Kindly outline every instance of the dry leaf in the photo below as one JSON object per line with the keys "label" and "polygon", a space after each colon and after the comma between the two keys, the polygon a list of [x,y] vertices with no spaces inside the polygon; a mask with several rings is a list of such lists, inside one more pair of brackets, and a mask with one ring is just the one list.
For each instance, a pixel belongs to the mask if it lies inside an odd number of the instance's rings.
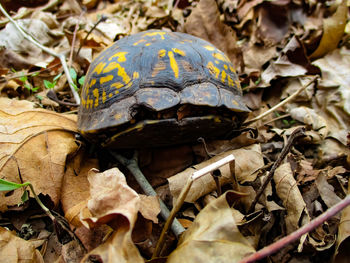
{"label": "dry leaf", "polygon": [[349,89],[350,85],[350,51],[344,47],[332,52],[324,57],[313,62],[313,64],[319,67],[322,73],[322,78],[319,85],[320,87],[315,96],[315,103],[312,105],[315,110],[324,116],[329,124],[330,134],[331,137],[335,138],[345,145],[346,145],[346,138],[347,134],[350,129],[350,93]]}
{"label": "dry leaf", "polygon": [[345,0],[342,0],[335,13],[331,17],[324,19],[323,26],[324,31],[322,36],[321,41],[318,47],[310,57],[312,59],[318,58],[323,56],[336,48],[344,33],[345,28],[348,15],[348,8]]}
{"label": "dry leaf", "polygon": [[[276,185],[276,192],[279,197],[283,202],[283,204],[287,211],[287,215],[285,219],[287,234],[289,234],[296,230],[301,226],[309,222],[310,218],[305,203],[295,180],[289,163],[284,163],[276,169],[274,176],[274,181]],[[306,238],[305,234],[300,240],[300,245],[302,246]]]}
{"label": "dry leaf", "polygon": [[101,224],[107,223],[117,231],[103,244],[99,246],[86,255],[82,262],[85,262],[90,256],[98,256],[104,262],[144,262],[131,238],[131,234],[136,220],[140,205],[140,198],[137,193],[126,184],[126,180],[123,174],[117,168],[113,168],[102,173],[98,173],[94,170],[90,170],[88,177],[90,184],[90,192],[91,198],[88,202],[88,208],[93,217],[81,218],[84,223],[91,227]]}
{"label": "dry leaf", "polygon": [[[263,159],[259,145],[256,144],[251,146],[235,150],[232,150],[221,154],[214,157],[209,160],[189,168],[182,172],[168,178],[169,186],[174,202],[176,200],[187,180],[194,172],[231,154],[235,155],[235,176],[238,182],[242,183],[246,181],[254,181],[257,175],[254,173],[264,165]],[[215,182],[211,175],[207,174],[194,181],[188,194],[185,200],[187,202],[194,202],[199,198],[215,190],[216,186]],[[223,185],[233,182],[233,176],[230,171],[229,164],[221,167],[220,170],[221,171],[220,184]]]}
{"label": "dry leaf", "polygon": [[[25,101],[20,101],[0,98],[0,178],[17,183],[30,182],[32,183],[37,194],[48,194],[56,206],[58,204],[61,194],[61,188],[67,155],[74,153],[78,147],[75,141],[76,125],[75,116],[61,114],[46,110],[34,109],[32,103]],[[8,206],[19,204],[22,193],[19,189],[9,196],[5,196],[4,192],[0,192],[0,210],[5,211]]]}
{"label": "dry leaf", "polygon": [[237,222],[235,219],[235,210],[231,206],[231,202],[227,201],[235,197],[235,192],[227,192],[210,203],[199,213],[193,223],[181,237],[179,241],[178,246],[170,255],[167,262],[169,263],[184,262],[239,262],[242,258],[248,254],[255,252],[249,241],[241,234],[237,226]]}
{"label": "dry leaf", "polygon": [[[19,54],[25,60],[31,64],[35,65],[39,63],[42,67],[44,61],[46,61],[48,65],[48,61],[52,60],[52,57],[31,42],[25,39],[22,34],[18,31],[12,23],[8,23],[4,29],[0,31],[0,45],[5,47],[6,49],[14,51]],[[30,34],[40,43],[45,46],[48,46],[52,44],[54,40],[52,36],[56,35],[48,28],[48,27],[45,23],[40,20],[34,19],[25,19],[21,20],[17,20],[17,23],[24,28]],[[12,65],[16,69],[20,69],[20,65]]]}
{"label": "dry leaf", "polygon": [[26,263],[31,262],[40,263],[44,263],[43,257],[40,253],[34,246],[31,242],[25,240],[18,237],[11,232],[0,226],[0,254],[1,262],[6,263]]}
{"label": "dry leaf", "polygon": [[190,34],[201,38],[206,40],[210,42],[226,54],[237,68],[239,67],[241,60],[240,58],[241,54],[235,44],[236,42],[236,38],[234,32],[231,28],[220,21],[220,15],[216,1],[212,0],[201,0],[193,10],[191,14],[187,19],[184,26],[185,32]]}
{"label": "dry leaf", "polygon": [[62,186],[62,192],[61,201],[62,207],[65,217],[69,223],[77,227],[81,225],[80,216],[80,211],[86,207],[88,199],[90,195],[89,188],[89,183],[87,178],[88,172],[93,168],[98,168],[98,159],[84,159],[84,152],[80,151],[78,155],[68,163],[66,172],[65,173]]}
{"label": "dry leaf", "polygon": [[[336,242],[336,246],[333,263],[334,262],[341,263],[346,263],[350,257],[350,237],[349,239],[350,233],[350,206],[348,206],[342,210],[341,215],[341,219],[338,228],[338,233]],[[348,184],[348,190],[347,194],[350,194],[350,184]]]}
{"label": "dry leaf", "polygon": [[321,173],[320,173],[317,178],[315,182],[320,195],[322,199],[328,208],[329,208],[341,201],[341,198],[337,196],[334,190],[334,187],[327,182],[325,174]]}

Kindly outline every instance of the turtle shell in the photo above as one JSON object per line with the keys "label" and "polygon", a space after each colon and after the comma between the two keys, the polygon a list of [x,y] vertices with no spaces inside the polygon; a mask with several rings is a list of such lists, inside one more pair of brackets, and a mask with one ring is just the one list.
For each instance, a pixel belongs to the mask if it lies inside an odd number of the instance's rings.
{"label": "turtle shell", "polygon": [[81,94],[81,104],[78,114],[78,128],[87,138],[101,143],[105,146],[120,148],[150,147],[183,143],[195,140],[200,137],[208,138],[223,137],[231,133],[244,119],[249,111],[242,100],[242,93],[234,67],[226,55],[208,42],[196,37],[182,33],[157,30],[150,30],[123,38],[104,50],[90,65]]}

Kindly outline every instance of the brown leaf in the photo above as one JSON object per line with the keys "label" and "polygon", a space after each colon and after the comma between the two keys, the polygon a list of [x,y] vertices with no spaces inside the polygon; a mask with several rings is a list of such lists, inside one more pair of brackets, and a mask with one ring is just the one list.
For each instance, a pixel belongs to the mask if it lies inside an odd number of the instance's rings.
{"label": "brown leaf", "polygon": [[[174,203],[186,182],[188,177],[194,172],[231,154],[235,155],[235,176],[238,182],[242,183],[248,181],[254,181],[256,177],[255,172],[264,165],[259,144],[256,144],[251,146],[235,150],[232,150],[221,154],[214,157],[209,160],[189,168],[184,171],[173,176],[168,179],[169,183],[169,187],[173,197]],[[214,180],[210,174],[208,174],[194,181],[186,198],[186,202],[193,202],[202,196],[211,192],[217,188]],[[232,183],[233,179],[228,163],[227,165],[221,167],[220,170],[221,171],[220,184],[224,185],[228,183]]]}
{"label": "brown leaf", "polygon": [[327,120],[331,138],[335,138],[345,145],[346,145],[346,138],[347,134],[350,129],[350,94],[349,90],[350,82],[350,51],[344,47],[343,48],[335,50],[324,57],[313,62],[313,64],[319,67],[322,73],[322,77],[319,86],[324,88],[318,90],[315,99],[315,103],[312,104],[313,108]]}
{"label": "brown leaf", "polygon": [[221,262],[237,262],[247,255],[255,251],[248,240],[241,234],[237,226],[237,222],[235,219],[236,210],[232,209],[227,199],[234,198],[234,192],[227,192],[210,203],[199,213],[193,223],[181,237],[179,241],[178,246],[170,255],[167,262],[171,263],[180,262],[218,262],[219,258]]}
{"label": "brown leaf", "polygon": [[[92,227],[95,225],[110,223],[113,228],[123,227],[129,229],[134,224],[140,205],[140,198],[136,192],[127,185],[125,177],[117,168],[113,168],[102,173],[99,173],[96,169],[92,169],[88,174],[88,178],[90,185],[90,197],[87,206],[92,215],[92,217],[82,219],[86,226]],[[121,219],[119,223],[117,219]]]}
{"label": "brown leaf", "polygon": [[[274,176],[274,181],[276,185],[276,192],[279,197],[283,202],[283,204],[287,211],[287,215],[285,219],[286,226],[287,230],[287,234],[289,234],[296,230],[301,226],[309,222],[310,218],[306,208],[306,205],[295,180],[289,163],[284,163],[276,169]],[[302,245],[306,238],[305,234],[300,241],[300,245]]]}
{"label": "brown leaf", "polygon": [[86,255],[82,262],[86,262],[89,257],[99,257],[104,262],[144,262],[131,238],[131,234],[136,220],[140,205],[140,196],[126,184],[126,180],[124,176],[117,168],[113,168],[102,173],[98,173],[94,170],[90,170],[88,177],[90,184],[90,192],[91,198],[88,202],[88,207],[93,217],[85,218],[81,219],[91,227],[105,223],[107,223],[117,231],[103,244],[99,246]]}
{"label": "brown leaf", "polygon": [[[1,98],[0,105],[0,178],[17,183],[30,182],[32,183],[37,194],[48,194],[53,202],[57,205],[61,194],[61,190],[62,182],[67,155],[75,152],[77,148],[75,141],[74,135],[77,131],[76,126],[75,116],[60,114],[47,110],[33,109],[34,104],[24,101],[19,101]],[[19,189],[9,196],[5,196],[4,192],[0,193],[1,206],[0,210],[4,211],[9,206],[19,204],[22,193]]]}
{"label": "brown leaf", "polygon": [[0,254],[1,262],[6,263],[24,263],[31,262],[40,263],[44,263],[43,257],[40,253],[34,246],[31,242],[25,240],[18,237],[9,231],[2,227],[0,227]]}
{"label": "brown leaf", "polygon": [[158,217],[157,217],[160,212],[160,206],[158,198],[159,197],[153,196],[140,195],[141,201],[140,209],[139,211],[142,215],[145,218],[154,222],[154,223],[158,223]]}
{"label": "brown leaf", "polygon": [[328,208],[329,208],[341,201],[341,198],[337,196],[335,192],[334,191],[334,187],[327,182],[325,174],[321,173],[320,173],[317,178],[315,182],[318,190],[322,199]]}
{"label": "brown leaf", "polygon": [[241,53],[236,46],[236,37],[233,30],[228,26],[221,22],[220,15],[217,4],[215,0],[201,0],[193,10],[191,14],[187,19],[184,26],[185,32],[201,38],[206,40],[210,42],[223,52],[227,54],[230,59],[237,68],[241,61]]}
{"label": "brown leaf", "polygon": [[84,158],[84,152],[80,151],[78,155],[68,163],[66,172],[65,173],[62,186],[62,191],[61,202],[65,217],[69,223],[77,227],[81,225],[80,216],[80,211],[86,207],[88,199],[90,195],[89,188],[89,183],[87,178],[88,172],[93,168],[98,168],[98,159],[88,159]]}
{"label": "brown leaf", "polygon": [[338,7],[335,13],[331,17],[324,19],[323,26],[324,30],[322,38],[320,43],[318,47],[310,57],[312,59],[318,58],[323,56],[336,48],[344,33],[345,28],[348,15],[348,8],[345,0],[343,0]]}
{"label": "brown leaf", "polygon": [[[334,261],[332,262],[346,263],[350,257],[350,249],[349,251],[350,243],[350,206],[348,206],[342,210],[341,215],[341,219],[340,223],[338,227],[338,233],[336,243],[336,248],[334,256]],[[348,184],[348,190],[347,194],[350,194],[350,184]]]}

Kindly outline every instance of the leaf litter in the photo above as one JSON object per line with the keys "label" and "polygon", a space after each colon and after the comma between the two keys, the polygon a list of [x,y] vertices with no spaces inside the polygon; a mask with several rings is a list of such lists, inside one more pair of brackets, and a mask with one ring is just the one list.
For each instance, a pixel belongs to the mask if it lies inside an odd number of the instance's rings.
{"label": "leaf litter", "polygon": [[[191,145],[139,152],[140,167],[166,205],[171,208],[190,174],[231,153],[235,154],[235,173],[231,174],[228,166],[220,168],[219,184],[224,194],[219,196],[214,178],[209,174],[194,183],[181,210],[175,215],[187,230],[178,239],[169,231],[160,258],[151,260],[174,261],[238,262],[248,255],[295,231],[337,203],[348,194],[348,170],[350,165],[349,132],[350,119],[348,2],[344,1],[217,1],[211,0],[189,1],[167,1],[123,0],[114,2],[93,0],[82,1],[82,5],[73,0],[57,1],[38,1],[31,7],[6,2],[5,8],[27,32],[32,34],[40,43],[56,51],[65,53],[79,78],[84,76],[92,59],[115,40],[130,34],[153,28],[158,28],[189,33],[209,41],[225,52],[236,66],[247,104],[253,110],[248,118],[252,119],[288,97],[317,75],[316,80],[296,97],[267,116],[254,122],[240,136],[229,141],[207,141]],[[23,257],[34,262],[70,261],[131,262],[143,262],[151,259],[165,221],[159,217],[159,200],[153,196],[145,197],[137,183],[126,169],[110,159],[103,150],[92,151],[76,137],[76,117],[74,113],[76,107],[64,74],[59,76],[53,88],[57,96],[54,102],[47,94],[43,80],[52,82],[63,70],[59,61],[24,39],[3,16],[0,20],[1,50],[0,69],[1,77],[0,122],[0,178],[17,183],[31,182],[42,200],[53,210],[62,214],[87,252],[82,256],[69,252],[80,249],[52,242],[52,228],[48,222],[34,217],[42,214],[31,201],[19,205],[23,191],[0,192],[0,239],[7,243],[1,250],[8,262],[22,262]],[[269,257],[272,262],[304,261],[309,262],[342,262],[348,258],[349,234],[349,206],[317,228]],[[259,188],[293,130],[300,126],[306,127],[306,136],[295,143],[257,203],[254,213],[249,214],[248,210]],[[15,236],[26,222],[37,227],[27,241]],[[76,53],[80,46],[80,53],[69,58],[69,52],[73,47]],[[55,247],[52,254],[46,249],[48,245]],[[33,242],[40,237],[47,241]],[[97,23],[103,14],[107,18]],[[104,172],[97,173],[96,168]]]}

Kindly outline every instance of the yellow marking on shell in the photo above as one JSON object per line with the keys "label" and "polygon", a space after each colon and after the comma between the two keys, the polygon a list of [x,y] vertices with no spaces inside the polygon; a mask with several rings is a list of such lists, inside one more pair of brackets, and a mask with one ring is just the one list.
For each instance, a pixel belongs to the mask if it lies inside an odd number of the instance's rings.
{"label": "yellow marking on shell", "polygon": [[136,70],[133,74],[133,79],[138,79],[139,77],[139,72],[136,72]]}
{"label": "yellow marking on shell", "polygon": [[221,76],[221,82],[224,83],[225,83],[225,80],[227,75],[225,71],[223,70],[222,69]]}
{"label": "yellow marking on shell", "polygon": [[210,51],[213,51],[217,49],[215,47],[210,45],[206,45],[205,47],[204,45],[204,48]]}
{"label": "yellow marking on shell", "polygon": [[96,84],[96,78],[95,78],[91,80],[89,84],[88,84],[86,89],[85,91],[86,97],[88,95],[89,91],[89,90],[92,86]]}
{"label": "yellow marking on shell", "polygon": [[107,73],[117,68],[117,64],[119,64],[115,62],[111,62],[111,64],[110,62],[106,68],[104,68],[103,73]]}
{"label": "yellow marking on shell", "polygon": [[109,95],[109,98],[112,98],[113,97],[113,93],[109,93],[108,97]]}
{"label": "yellow marking on shell", "polygon": [[86,107],[86,100],[83,98],[81,98],[82,105],[83,105],[85,109]]}
{"label": "yellow marking on shell", "polygon": [[95,98],[95,102],[94,106],[95,108],[98,107],[99,103],[99,92],[97,88],[96,87],[93,91],[93,94]]}
{"label": "yellow marking on shell", "polygon": [[112,80],[114,76],[112,75],[108,75],[104,77],[101,77],[100,80],[100,84],[103,84],[104,83]]}
{"label": "yellow marking on shell", "polygon": [[209,63],[208,61],[207,67],[209,70],[211,74],[215,75],[216,79],[217,77],[218,79],[220,72],[219,68],[215,67],[213,63],[210,61]]}
{"label": "yellow marking on shell", "polygon": [[126,72],[124,67],[120,66],[120,64],[117,64],[118,72],[118,76],[120,76],[123,80],[125,84],[130,82],[131,80],[127,73]]}
{"label": "yellow marking on shell", "polygon": [[139,44],[146,41],[145,39],[141,39],[139,40],[133,44],[133,46],[137,46]]}
{"label": "yellow marking on shell", "polygon": [[185,44],[185,42],[183,41],[179,41],[180,44]]}
{"label": "yellow marking on shell", "polygon": [[230,76],[231,75],[227,75],[228,83],[229,86],[234,86],[234,83]]}
{"label": "yellow marking on shell", "polygon": [[123,115],[124,114],[118,113],[114,115],[114,119],[117,120],[121,119]]}
{"label": "yellow marking on shell", "polygon": [[95,73],[100,74],[105,66],[106,64],[107,63],[100,62],[95,68],[92,73],[97,72]]}
{"label": "yellow marking on shell", "polygon": [[228,66],[225,64],[222,66],[227,70],[228,70]]}
{"label": "yellow marking on shell", "polygon": [[119,90],[117,90],[116,89],[115,94],[118,94],[119,92]]}
{"label": "yellow marking on shell", "polygon": [[146,33],[142,36],[155,36],[159,35],[161,38],[162,39],[164,40],[165,39],[164,36],[166,33],[167,32],[153,32],[149,33]]}
{"label": "yellow marking on shell", "polygon": [[221,123],[222,122],[220,118],[218,117],[214,117],[214,122],[219,123]]}
{"label": "yellow marking on shell", "polygon": [[230,61],[227,56],[223,55],[225,54],[217,53],[212,53],[212,56],[215,58],[224,62],[230,62]]}
{"label": "yellow marking on shell", "polygon": [[89,98],[91,97],[89,95],[87,98],[87,108],[92,108],[93,106],[93,100]]}
{"label": "yellow marking on shell", "polygon": [[174,55],[172,51],[168,51],[168,56],[170,61],[170,65],[174,73],[175,78],[178,78],[179,74],[179,69],[176,61],[174,57]]}
{"label": "yellow marking on shell", "polygon": [[240,104],[235,100],[233,98],[232,103],[237,106]]}
{"label": "yellow marking on shell", "polygon": [[146,43],[145,46],[150,46],[152,44],[150,43]]}
{"label": "yellow marking on shell", "polygon": [[217,60],[215,60],[216,65],[217,64],[219,64],[221,63]]}
{"label": "yellow marking on shell", "polygon": [[229,67],[231,71],[231,72],[236,73],[236,70],[231,66],[229,66]]}
{"label": "yellow marking on shell", "polygon": [[172,48],[173,52],[174,52],[182,56],[186,56],[186,55],[185,51],[175,48]]}
{"label": "yellow marking on shell", "polygon": [[112,84],[111,83],[111,87],[116,87],[114,88],[118,89],[122,88],[125,84],[124,84],[120,82],[116,82]]}
{"label": "yellow marking on shell", "polygon": [[191,43],[194,41],[188,39],[184,39],[184,41]]}
{"label": "yellow marking on shell", "polygon": [[164,49],[162,49],[158,51],[158,56],[160,57],[164,57],[166,54],[166,50]]}
{"label": "yellow marking on shell", "polygon": [[108,59],[109,61],[116,57],[118,58],[117,61],[120,62],[124,62],[126,61],[126,57],[125,55],[129,53],[127,52],[117,52]]}
{"label": "yellow marking on shell", "polygon": [[131,87],[133,83],[134,82],[130,82],[123,88],[127,89]]}
{"label": "yellow marking on shell", "polygon": [[235,80],[235,83],[237,87],[240,87],[240,82],[237,80]]}
{"label": "yellow marking on shell", "polygon": [[102,103],[104,104],[106,100],[106,92],[107,91],[103,90],[102,97]]}

